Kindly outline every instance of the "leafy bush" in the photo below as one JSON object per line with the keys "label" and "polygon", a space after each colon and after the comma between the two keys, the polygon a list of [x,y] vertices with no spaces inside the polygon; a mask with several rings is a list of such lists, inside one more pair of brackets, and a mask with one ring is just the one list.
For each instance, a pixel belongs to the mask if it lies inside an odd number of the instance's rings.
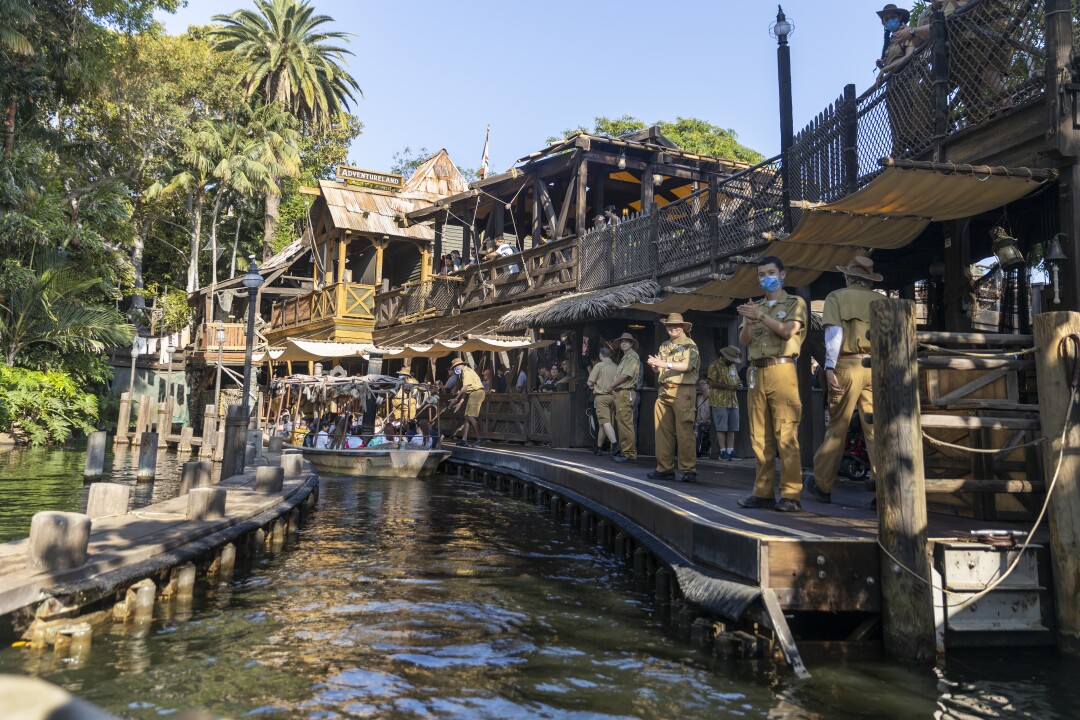
{"label": "leafy bush", "polygon": [[16,428],[25,433],[31,445],[65,442],[75,430],[91,433],[98,415],[97,399],[94,395],[83,392],[69,375],[55,371],[43,372],[21,368],[0,366],[0,431],[11,432]]}

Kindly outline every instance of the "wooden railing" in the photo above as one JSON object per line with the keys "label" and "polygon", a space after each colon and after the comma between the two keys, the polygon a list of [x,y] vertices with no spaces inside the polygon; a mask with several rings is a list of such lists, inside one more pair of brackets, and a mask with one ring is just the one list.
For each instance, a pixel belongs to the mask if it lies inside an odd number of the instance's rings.
{"label": "wooden railing", "polygon": [[447,315],[458,308],[461,286],[464,280],[463,276],[434,276],[425,281],[408,283],[398,288],[376,294],[376,322],[379,326],[384,327],[397,323]]}
{"label": "wooden railing", "polygon": [[375,286],[350,283],[335,283],[326,285],[307,294],[274,303],[271,317],[270,330],[292,327],[326,319],[375,319]]}
{"label": "wooden railing", "polygon": [[518,253],[470,266],[451,276],[435,276],[427,281],[409,284],[377,295],[376,325],[382,328],[397,323],[447,315],[459,310],[470,310],[559,292],[576,290],[579,271],[577,237],[569,237]]}
{"label": "wooden railing", "polygon": [[[246,325],[242,323],[220,323],[226,333],[221,348],[224,352],[237,351],[244,351],[246,347]],[[218,323],[210,323],[197,326],[193,349],[197,352],[216,352],[219,348],[217,337]]]}

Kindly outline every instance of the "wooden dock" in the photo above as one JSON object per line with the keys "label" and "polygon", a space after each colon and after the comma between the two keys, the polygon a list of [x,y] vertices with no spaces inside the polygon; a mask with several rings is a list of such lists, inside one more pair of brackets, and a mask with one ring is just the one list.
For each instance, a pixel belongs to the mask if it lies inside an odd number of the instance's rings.
{"label": "wooden dock", "polygon": [[[248,467],[246,472],[211,486],[226,491],[223,516],[201,520],[190,520],[187,494],[123,514],[93,518],[85,564],[71,569],[51,572],[35,570],[28,561],[29,538],[0,545],[0,617],[29,612],[42,616],[41,604],[51,600],[50,613],[69,615],[145,578],[166,577],[174,567],[213,555],[223,546],[237,543],[239,538],[277,529],[284,533],[284,526],[276,527],[282,521],[295,524],[301,504],[313,502],[317,495],[318,477],[311,471],[285,476],[280,492],[260,492],[256,490],[256,467]],[[279,465],[280,455],[263,454],[256,464],[274,466]],[[17,632],[28,618],[12,621]]]}
{"label": "wooden dock", "polygon": [[[861,483],[841,482],[833,489],[831,505],[804,497],[802,512],[788,513],[740,508],[736,501],[750,494],[755,470],[754,459],[727,461],[698,459],[698,482],[656,481],[646,478],[654,459],[642,456],[637,463],[618,464],[587,451],[490,444],[475,448],[454,447],[451,461],[464,475],[474,473],[492,487],[535,502],[622,555],[640,571],[638,549],[650,555],[649,564],[672,566],[675,578],[671,601],[684,601],[734,623],[753,604],[775,602],[776,620],[783,626],[785,615],[794,633],[821,640],[839,641],[879,637],[882,608],[881,573],[900,570],[883,562],[878,543],[878,513],[870,505],[875,495]],[[928,527],[929,557],[941,556],[942,548],[958,548],[976,553],[992,549],[971,533],[981,530],[1028,530],[1028,525],[931,513]],[[1053,606],[1045,550],[1040,547],[1032,554],[1037,583],[1035,608],[1038,617],[1025,619],[1034,636],[1022,641],[1016,633],[1005,633],[1015,642],[1052,642]],[[947,634],[956,647],[975,636],[951,632],[953,610],[939,592],[935,601],[940,615],[939,644],[943,650]],[[718,586],[703,592],[700,582],[705,577]],[[830,637],[822,637],[822,625],[831,625]],[[994,556],[994,563],[1012,555],[1007,551]],[[1036,540],[1041,546],[1048,543],[1045,531]],[[621,544],[614,539],[622,534],[633,540]],[[976,644],[995,644],[982,635]]]}

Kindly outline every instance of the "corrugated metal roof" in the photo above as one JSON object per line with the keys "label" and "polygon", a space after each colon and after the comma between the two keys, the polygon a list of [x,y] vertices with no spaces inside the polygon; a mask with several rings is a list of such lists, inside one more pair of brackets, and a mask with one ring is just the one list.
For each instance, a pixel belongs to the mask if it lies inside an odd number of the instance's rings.
{"label": "corrugated metal roof", "polygon": [[428,242],[434,240],[434,229],[429,225],[414,225],[403,228],[399,223],[399,218],[403,219],[405,214],[428,203],[373,191],[367,188],[348,186],[332,181],[319,181],[320,189],[336,228],[352,230],[359,233],[378,236],[387,235],[391,237],[406,238]]}

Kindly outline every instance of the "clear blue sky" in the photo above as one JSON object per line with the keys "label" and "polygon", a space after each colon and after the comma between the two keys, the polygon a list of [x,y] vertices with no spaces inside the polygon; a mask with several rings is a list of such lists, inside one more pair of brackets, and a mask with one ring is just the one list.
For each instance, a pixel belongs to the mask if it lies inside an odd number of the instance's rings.
{"label": "clear blue sky", "polygon": [[[518,158],[543,147],[545,138],[577,125],[591,126],[595,117],[629,114],[649,122],[693,116],[735,131],[743,143],[769,156],[779,151],[776,43],[767,30],[775,19],[776,4],[757,0],[684,0],[680,2],[601,1],[435,0],[312,0],[317,13],[335,18],[334,28],[353,33],[349,66],[365,95],[352,110],[364,122],[364,133],[352,144],[349,161],[366,169],[389,170],[394,153],[407,147],[446,148],[457,164],[474,169],[479,166],[486,124],[491,124],[491,164],[494,171],[506,170]],[[796,132],[842,93],[845,83],[855,83],[860,93],[875,81],[874,61],[881,51],[882,29],[875,12],[885,3],[866,0],[787,0],[783,8],[797,28],[791,38]],[[158,17],[172,35],[184,32],[189,24],[206,24],[214,14],[252,6],[251,0],[191,0],[178,13]]]}

